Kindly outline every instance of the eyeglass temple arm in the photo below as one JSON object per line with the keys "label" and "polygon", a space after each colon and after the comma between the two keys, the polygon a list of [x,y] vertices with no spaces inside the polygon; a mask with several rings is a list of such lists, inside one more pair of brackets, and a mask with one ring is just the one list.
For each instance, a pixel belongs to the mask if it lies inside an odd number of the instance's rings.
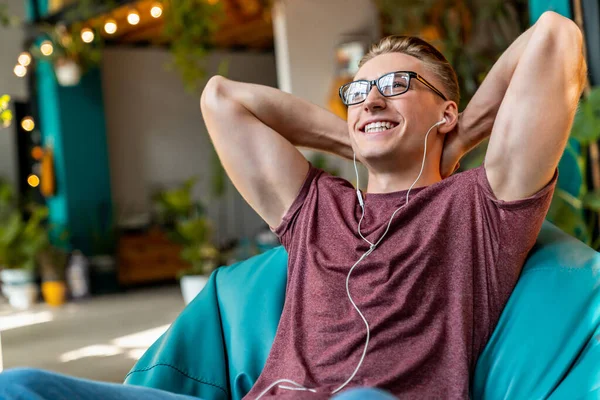
{"label": "eyeglass temple arm", "polygon": [[446,101],[448,100],[445,95],[428,82],[423,78],[420,75],[416,74],[416,79],[418,80],[432,90]]}

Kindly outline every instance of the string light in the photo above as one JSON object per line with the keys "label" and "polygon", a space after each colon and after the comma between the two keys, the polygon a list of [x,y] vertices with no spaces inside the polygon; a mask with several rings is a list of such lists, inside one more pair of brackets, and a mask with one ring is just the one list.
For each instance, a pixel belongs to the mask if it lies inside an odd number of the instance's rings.
{"label": "string light", "polygon": [[51,41],[47,40],[41,43],[40,49],[43,55],[45,56],[49,56],[53,54],[54,49]]}
{"label": "string light", "polygon": [[117,32],[117,24],[115,20],[111,19],[110,19],[105,22],[104,29],[106,33],[111,35]]}
{"label": "string light", "polygon": [[39,146],[34,146],[31,152],[31,154],[32,158],[37,161],[41,160],[44,154],[44,153],[43,149]]}
{"label": "string light", "polygon": [[95,37],[94,32],[89,28],[83,28],[81,32],[81,37],[82,41],[86,43],[92,43]]}
{"label": "string light", "polygon": [[162,5],[159,3],[155,3],[151,9],[150,12],[152,17],[154,18],[158,18],[162,15],[163,11]]}
{"label": "string light", "polygon": [[35,124],[33,118],[29,116],[25,117],[24,117],[21,122],[21,127],[26,131],[31,132],[35,128]]}
{"label": "string light", "polygon": [[27,183],[32,187],[34,188],[40,185],[40,178],[36,175],[34,174],[30,174],[27,179]]}
{"label": "string light", "polygon": [[18,63],[25,67],[27,67],[31,62],[31,55],[27,52],[23,52],[19,55],[18,59]]}
{"label": "string light", "polygon": [[131,25],[137,25],[140,21],[140,17],[139,13],[135,10],[131,10],[128,15],[127,18],[128,23]]}
{"label": "string light", "polygon": [[27,73],[27,68],[20,64],[17,64],[14,68],[14,72],[16,76],[21,78],[25,76]]}

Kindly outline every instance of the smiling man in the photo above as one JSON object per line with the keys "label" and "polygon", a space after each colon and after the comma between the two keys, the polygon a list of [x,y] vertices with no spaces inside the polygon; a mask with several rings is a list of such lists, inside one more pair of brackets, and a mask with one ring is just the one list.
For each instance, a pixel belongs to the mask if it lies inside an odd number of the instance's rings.
{"label": "smiling man", "polygon": [[[470,383],[478,357],[485,346],[516,283],[527,254],[534,243],[550,203],[557,176],[557,164],[563,152],[586,75],[580,31],[574,23],[554,13],[545,13],[533,27],[519,37],[497,62],[466,109],[460,115],[457,108],[459,96],[456,74],[441,54],[431,45],[415,37],[386,37],[367,54],[354,81],[340,88],[341,98],[348,107],[347,123],[319,107],[272,88],[235,82],[219,77],[212,78],[202,96],[202,111],[211,137],[225,168],[238,190],[278,235],[289,254],[286,300],[272,348],[262,374],[246,398],[338,399],[468,399]],[[194,400],[190,397],[152,389],[87,381],[36,370],[12,370],[0,374],[0,400],[102,399],[107,400]],[[310,147],[360,161],[369,171],[367,193],[358,192],[349,182],[312,167],[294,146]],[[460,158],[487,136],[491,138],[483,167],[452,175]]]}
{"label": "smiling man", "polygon": [[[247,398],[327,398],[350,387],[377,387],[403,399],[443,398],[466,399],[477,359],[490,337],[519,276],[527,254],[535,242],[550,203],[557,177],[557,166],[567,140],[586,75],[581,32],[573,22],[554,13],[546,13],[501,56],[464,112],[458,113],[459,90],[455,72],[437,49],[415,37],[387,37],[373,47],[362,61],[354,81],[340,88],[340,96],[349,109],[347,123],[318,107],[275,89],[213,77],[202,95],[202,110],[212,141],[229,176],[246,200],[274,230],[289,253],[286,301],[273,346],[264,370]],[[295,146],[307,147],[359,160],[369,171],[366,194],[356,190],[349,182],[312,167]],[[461,157],[488,136],[490,141],[483,167],[452,175]]]}

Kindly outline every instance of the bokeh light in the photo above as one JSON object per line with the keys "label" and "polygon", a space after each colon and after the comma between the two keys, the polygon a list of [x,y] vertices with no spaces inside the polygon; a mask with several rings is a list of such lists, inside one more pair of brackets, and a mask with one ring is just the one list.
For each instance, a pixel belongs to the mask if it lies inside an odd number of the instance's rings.
{"label": "bokeh light", "polygon": [[110,19],[105,22],[104,29],[107,34],[112,34],[116,33],[117,29],[117,24],[115,20]]}
{"label": "bokeh light", "polygon": [[35,174],[32,174],[27,178],[27,182],[30,186],[34,188],[40,185],[40,178],[36,175]]}
{"label": "bokeh light", "polygon": [[23,52],[19,55],[18,59],[18,63],[26,67],[31,63],[31,55],[27,52]]}
{"label": "bokeh light", "polygon": [[158,18],[162,15],[163,11],[162,5],[159,3],[157,3],[152,7],[150,12],[152,17],[157,18]]}
{"label": "bokeh light", "polygon": [[94,32],[89,28],[83,28],[81,32],[81,37],[82,41],[86,43],[92,43],[95,37]]}
{"label": "bokeh light", "polygon": [[21,124],[22,128],[26,131],[31,132],[35,127],[35,123],[32,117],[28,116],[22,119]]}
{"label": "bokeh light", "polygon": [[54,50],[52,42],[48,40],[47,40],[41,43],[40,50],[44,56],[49,56],[53,54]]}
{"label": "bokeh light", "polygon": [[134,10],[131,10],[128,15],[127,18],[128,23],[132,25],[137,25],[140,21],[140,16],[138,12]]}
{"label": "bokeh light", "polygon": [[14,68],[14,72],[17,77],[24,77],[27,73],[27,68],[20,64],[17,64]]}

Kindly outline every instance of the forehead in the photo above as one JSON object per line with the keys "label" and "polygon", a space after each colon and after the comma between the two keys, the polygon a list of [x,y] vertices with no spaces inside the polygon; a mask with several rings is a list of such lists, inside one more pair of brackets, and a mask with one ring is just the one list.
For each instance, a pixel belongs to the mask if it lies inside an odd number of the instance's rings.
{"label": "forehead", "polygon": [[365,79],[369,80],[373,80],[387,73],[397,71],[412,71],[424,76],[424,67],[422,61],[412,56],[401,53],[386,53],[375,57],[364,64],[359,70],[355,76],[355,80]]}

